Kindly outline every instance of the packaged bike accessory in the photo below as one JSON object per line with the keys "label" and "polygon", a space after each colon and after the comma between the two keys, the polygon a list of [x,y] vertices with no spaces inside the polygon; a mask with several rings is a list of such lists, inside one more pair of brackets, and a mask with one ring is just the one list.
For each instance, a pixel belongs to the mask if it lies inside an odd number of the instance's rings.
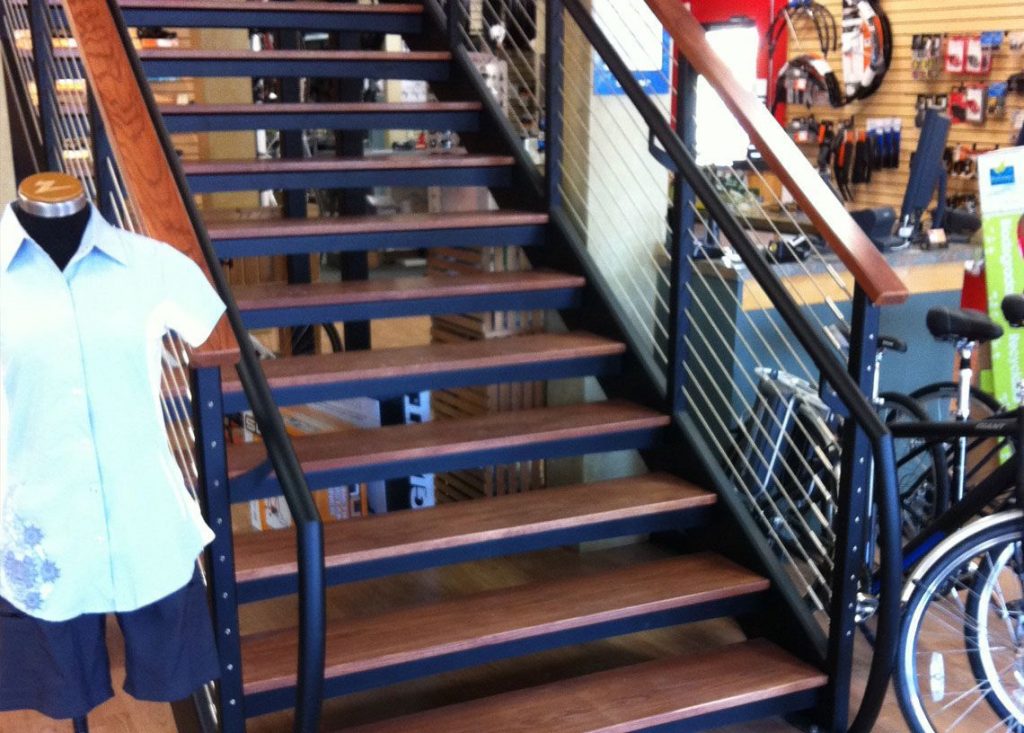
{"label": "packaged bike accessory", "polygon": [[974,124],[983,124],[986,118],[987,106],[986,94],[987,88],[981,85],[969,85],[964,91],[965,121]]}
{"label": "packaged bike accessory", "polygon": [[1016,94],[1024,94],[1024,72],[1019,72],[1010,76],[1007,81],[1007,86],[1008,92]]}
{"label": "packaged bike accessory", "polygon": [[986,75],[991,73],[994,55],[1001,49],[1006,34],[1002,31],[986,31],[981,34],[981,43],[983,52],[982,59],[982,73]]}
{"label": "packaged bike accessory", "polygon": [[1001,117],[1005,115],[1008,86],[1005,82],[997,82],[989,85],[987,93],[988,105],[988,117]]}
{"label": "packaged bike accessory", "polygon": [[943,40],[941,35],[933,34],[918,34],[913,36],[911,45],[912,53],[912,71],[914,80],[929,80],[937,78],[942,68],[943,56]]}
{"label": "packaged bike accessory", "polygon": [[[985,49],[983,48],[980,35],[975,35],[966,39],[966,48],[963,67],[964,73],[979,75],[985,73]],[[989,68],[991,68],[991,60],[989,60]]]}
{"label": "packaged bike accessory", "polygon": [[964,123],[967,119],[967,104],[963,87],[952,90],[948,96],[948,110],[953,124]]}
{"label": "packaged bike accessory", "polygon": [[963,73],[965,67],[966,45],[966,39],[962,36],[951,36],[947,39],[945,71],[948,73]]}

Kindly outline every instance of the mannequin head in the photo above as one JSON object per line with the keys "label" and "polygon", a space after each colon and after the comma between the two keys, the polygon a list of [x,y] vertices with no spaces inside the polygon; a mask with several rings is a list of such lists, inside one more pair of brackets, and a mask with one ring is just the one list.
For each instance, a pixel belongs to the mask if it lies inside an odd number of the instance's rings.
{"label": "mannequin head", "polygon": [[64,174],[44,173],[28,177],[19,185],[17,201],[13,205],[14,212],[25,231],[53,260],[59,269],[63,270],[71,260],[78,248],[91,214],[91,209],[81,183],[75,178]]}

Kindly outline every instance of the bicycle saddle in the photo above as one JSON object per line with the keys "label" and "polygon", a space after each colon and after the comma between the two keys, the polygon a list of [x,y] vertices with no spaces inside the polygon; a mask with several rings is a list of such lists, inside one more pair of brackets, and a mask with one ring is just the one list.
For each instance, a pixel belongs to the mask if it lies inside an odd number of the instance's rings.
{"label": "bicycle saddle", "polygon": [[977,311],[942,307],[929,309],[926,319],[927,328],[936,339],[948,341],[962,339],[981,343],[997,339],[1003,335],[1003,329],[986,315]]}
{"label": "bicycle saddle", "polygon": [[1024,326],[1024,295],[1016,294],[1011,294],[1004,297],[1002,304],[1002,312],[1008,323],[1013,327],[1019,328]]}

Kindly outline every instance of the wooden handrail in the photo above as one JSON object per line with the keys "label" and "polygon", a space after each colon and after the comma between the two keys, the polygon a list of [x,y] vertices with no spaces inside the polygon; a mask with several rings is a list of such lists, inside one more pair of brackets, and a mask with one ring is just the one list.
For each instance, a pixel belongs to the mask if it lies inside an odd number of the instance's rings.
{"label": "wooden handrail", "polygon": [[[127,193],[139,216],[146,235],[172,245],[196,262],[211,279],[200,244],[162,145],[118,30],[105,0],[64,0],[65,13],[76,39],[87,77]],[[238,363],[239,347],[226,316],[222,317],[208,340],[193,353],[192,360],[196,366],[214,366]]]}
{"label": "wooden handrail", "polygon": [[671,36],[677,48],[697,72],[704,76],[749,136],[753,144],[774,173],[788,189],[817,230],[848,269],[872,302],[879,305],[904,303],[910,293],[906,286],[818,174],[794,142],[754,94],[742,86],[707,41],[703,27],[681,0],[646,0],[647,4]]}

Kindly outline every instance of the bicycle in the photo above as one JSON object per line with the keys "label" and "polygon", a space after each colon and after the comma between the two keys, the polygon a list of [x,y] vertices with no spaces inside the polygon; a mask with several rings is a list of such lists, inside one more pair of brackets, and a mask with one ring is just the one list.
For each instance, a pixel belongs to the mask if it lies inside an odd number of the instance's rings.
{"label": "bicycle", "polygon": [[[780,557],[809,567],[818,584],[825,585],[834,548],[833,526],[839,473],[841,416],[827,404],[814,384],[779,369],[755,368],[758,380],[755,386],[755,412],[738,430],[744,434],[745,452],[736,454],[734,464],[740,468],[740,479],[746,487],[753,509],[768,521],[770,541]],[[944,455],[940,445],[910,438],[896,444],[897,482],[903,506],[904,537],[909,538],[934,513],[932,508],[948,494]],[[890,352],[906,353],[906,344],[897,338],[880,334],[877,344],[870,399],[884,424],[917,423],[927,417],[911,398],[897,393],[881,392],[879,377],[884,356]],[[846,349],[850,331],[842,325],[828,329],[828,334],[838,349]],[[865,567],[870,567],[871,544],[865,541]],[[811,596],[825,597],[824,588],[809,588]]]}
{"label": "bicycle", "polygon": [[[892,431],[929,440],[954,440],[1004,438],[1018,441],[1014,456],[971,487],[907,546],[903,567],[913,569],[903,592],[904,612],[900,628],[895,684],[898,700],[908,724],[915,733],[929,733],[942,730],[999,730],[1024,731],[1024,555],[1021,548],[1024,526],[1019,493],[1024,491],[1024,465],[1019,448],[1024,438],[1024,381],[1020,396],[1022,407],[982,420],[958,420],[897,427]],[[961,338],[980,335],[979,319],[954,315],[940,326],[928,324],[942,335]],[[1024,327],[1024,296],[1009,296],[1004,303],[1004,315],[1013,327]],[[971,728],[960,728],[968,720]]]}

